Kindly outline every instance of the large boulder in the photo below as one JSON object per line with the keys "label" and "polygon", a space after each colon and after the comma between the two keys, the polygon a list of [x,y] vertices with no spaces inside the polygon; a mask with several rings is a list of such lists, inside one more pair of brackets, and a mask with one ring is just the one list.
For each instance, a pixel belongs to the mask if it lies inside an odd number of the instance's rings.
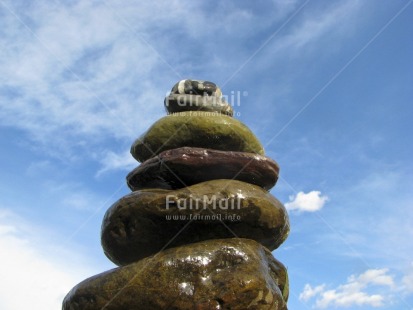
{"label": "large boulder", "polygon": [[101,241],[105,254],[116,264],[123,265],[133,262],[156,253],[166,246],[170,247],[212,239],[240,237],[256,240],[271,250],[275,249],[287,238],[289,231],[289,222],[288,215],[283,205],[272,195],[260,187],[244,182],[232,180],[213,180],[176,190],[151,189],[136,191],[125,196],[116,202],[107,210],[102,225]]}
{"label": "large boulder", "polygon": [[244,310],[248,309],[263,310],[287,310],[286,304],[288,297],[288,280],[286,268],[272,256],[268,250],[254,241],[245,239],[228,239],[224,240],[212,240],[170,249],[164,251],[135,263],[108,271],[85,280],[71,290],[63,301],[63,310],[123,310],[127,309],[140,310],[158,310],[173,309],[177,310],[212,309],[223,309]]}

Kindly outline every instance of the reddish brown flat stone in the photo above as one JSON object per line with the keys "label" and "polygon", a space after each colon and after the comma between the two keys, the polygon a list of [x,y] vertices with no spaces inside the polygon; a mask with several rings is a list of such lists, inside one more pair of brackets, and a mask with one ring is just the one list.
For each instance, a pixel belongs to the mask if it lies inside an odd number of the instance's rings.
{"label": "reddish brown flat stone", "polygon": [[157,156],[147,160],[127,175],[127,184],[132,191],[148,188],[176,189],[206,181],[217,179],[231,179],[238,180],[256,185],[268,190],[275,185],[278,178],[279,170],[278,164],[270,158],[252,153],[213,150],[200,148],[184,147],[165,151]]}

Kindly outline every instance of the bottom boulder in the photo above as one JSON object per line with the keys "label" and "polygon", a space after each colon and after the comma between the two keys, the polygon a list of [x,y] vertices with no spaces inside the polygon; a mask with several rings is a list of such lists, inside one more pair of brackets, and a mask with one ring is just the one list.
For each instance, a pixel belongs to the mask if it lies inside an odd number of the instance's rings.
{"label": "bottom boulder", "polygon": [[278,261],[272,255],[267,249],[254,240],[236,238],[228,239],[211,240],[169,249],[126,266],[113,269],[85,280],[73,288],[63,300],[63,310],[98,310],[102,309],[113,310],[118,309],[150,310],[162,309],[187,310],[198,309],[258,309],[285,310],[288,297],[288,278],[286,268]]}

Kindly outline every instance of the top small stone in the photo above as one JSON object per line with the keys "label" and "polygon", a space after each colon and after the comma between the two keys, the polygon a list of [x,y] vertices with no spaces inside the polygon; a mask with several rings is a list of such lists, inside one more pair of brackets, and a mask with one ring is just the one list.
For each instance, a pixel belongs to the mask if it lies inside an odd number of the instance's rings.
{"label": "top small stone", "polygon": [[222,93],[219,87],[214,83],[207,81],[185,79],[187,80],[182,80],[175,84],[171,90],[171,94],[188,94],[206,96],[215,96],[221,99]]}

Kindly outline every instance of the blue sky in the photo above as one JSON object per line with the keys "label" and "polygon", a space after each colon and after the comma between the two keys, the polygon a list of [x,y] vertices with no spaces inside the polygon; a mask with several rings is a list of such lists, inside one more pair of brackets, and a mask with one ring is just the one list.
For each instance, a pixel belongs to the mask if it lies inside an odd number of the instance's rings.
{"label": "blue sky", "polygon": [[163,98],[176,81],[187,78],[210,80],[218,84],[226,95],[241,93],[240,105],[235,107],[237,117],[253,130],[265,147],[266,153],[281,165],[281,177],[272,193],[288,207],[292,229],[289,239],[273,254],[288,267],[291,289],[289,309],[413,309],[413,221],[412,166],[413,144],[411,137],[413,109],[413,1],[359,1],[159,1],[152,3],[140,1],[0,1],[0,277],[0,309],[59,309],[61,301],[70,288],[85,278],[113,267],[100,248],[100,226],[105,211],[116,200],[129,192],[125,182],[125,175],[138,164],[129,155],[130,144],[155,121],[164,115]]}

